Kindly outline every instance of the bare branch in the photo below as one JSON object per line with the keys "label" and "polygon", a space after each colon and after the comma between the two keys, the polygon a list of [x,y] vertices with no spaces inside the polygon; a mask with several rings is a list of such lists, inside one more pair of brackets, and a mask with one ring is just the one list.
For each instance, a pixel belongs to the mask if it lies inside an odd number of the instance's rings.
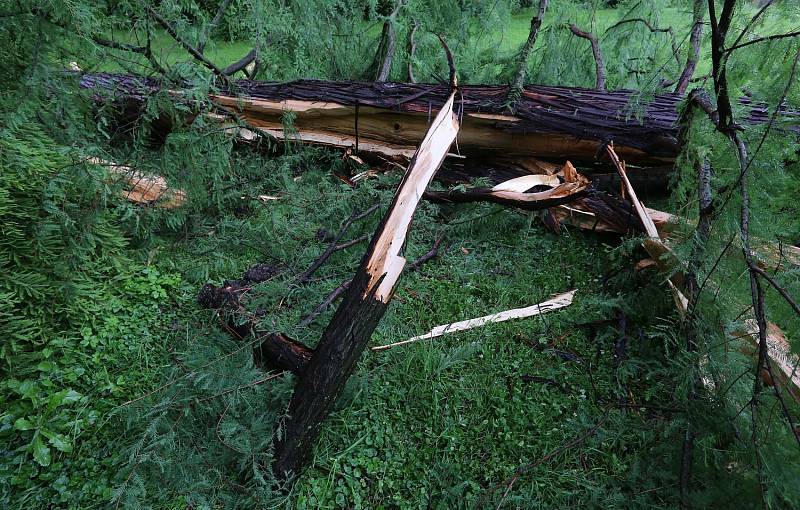
{"label": "bare branch", "polygon": [[339,241],[353,223],[365,218],[378,209],[381,204],[375,204],[365,211],[361,213],[353,212],[350,216],[344,223],[328,247],[296,280],[297,284],[305,283],[308,279],[335,251],[348,247],[348,242],[341,245],[344,248],[340,248]]}
{"label": "bare branch", "polygon": [[703,0],[695,0],[693,14],[693,23],[690,38],[690,42],[692,49],[688,57],[683,70],[677,82],[674,92],[678,94],[684,94],[696,69],[700,54],[704,15]]}
{"label": "bare branch", "polygon": [[174,28],[152,8],[148,6],[148,11],[158,24],[162,26],[167,33],[196,59],[208,68],[229,85],[230,85],[230,80],[216,65],[205,57],[195,48],[178,35]]}
{"label": "bare branch", "polygon": [[257,49],[253,48],[243,57],[238,61],[231,64],[223,69],[222,68],[222,73],[227,76],[231,76],[237,72],[244,69],[254,61],[256,60],[257,56]]}
{"label": "bare branch", "polygon": [[605,91],[606,89],[606,70],[602,53],[596,36],[590,32],[584,31],[580,29],[574,24],[570,24],[569,27],[572,33],[578,37],[589,40],[596,66],[596,82],[595,89]]}
{"label": "bare branch", "polygon": [[93,36],[92,39],[98,45],[112,49],[140,54],[147,58],[156,71],[162,74],[166,72],[160,64],[155,58],[152,52],[150,45],[149,30],[148,33],[147,46],[140,46],[114,41],[97,36]]}

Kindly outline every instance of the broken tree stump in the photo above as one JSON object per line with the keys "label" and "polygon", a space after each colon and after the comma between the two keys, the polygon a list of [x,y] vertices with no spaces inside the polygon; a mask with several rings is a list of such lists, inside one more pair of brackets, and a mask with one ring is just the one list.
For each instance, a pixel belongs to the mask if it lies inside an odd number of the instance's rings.
{"label": "broken tree stump", "polygon": [[326,330],[308,366],[299,378],[289,405],[289,416],[281,428],[282,432],[276,443],[275,450],[274,471],[278,477],[288,478],[294,475],[310,456],[321,425],[341,393],[369,339],[386,310],[406,261],[400,254],[403,248],[413,215],[424,191],[444,159],[459,130],[459,123],[453,108],[456,91],[454,86],[449,97],[433,121],[424,140],[415,154],[388,210],[376,232],[354,278]]}

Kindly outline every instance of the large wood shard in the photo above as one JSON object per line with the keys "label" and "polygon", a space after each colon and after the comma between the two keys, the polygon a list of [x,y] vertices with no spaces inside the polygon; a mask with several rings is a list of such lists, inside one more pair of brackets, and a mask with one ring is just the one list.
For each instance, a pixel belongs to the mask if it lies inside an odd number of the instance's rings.
{"label": "large wood shard", "polygon": [[162,208],[177,208],[186,201],[186,194],[183,190],[171,188],[163,177],[155,175],[147,175],[128,166],[111,163],[98,158],[88,158],[90,163],[106,168],[111,176],[115,176],[123,180],[125,189],[122,193],[123,197],[132,202],[144,205],[155,205]]}
{"label": "large wood shard", "polygon": [[421,340],[435,338],[450,333],[469,330],[489,324],[536,316],[563,308],[572,304],[576,290],[572,290],[558,295],[547,301],[526,307],[508,310],[490,315],[435,327],[427,333],[413,337],[407,340],[390,344],[372,347],[372,351],[383,351],[391,348],[416,342]]}

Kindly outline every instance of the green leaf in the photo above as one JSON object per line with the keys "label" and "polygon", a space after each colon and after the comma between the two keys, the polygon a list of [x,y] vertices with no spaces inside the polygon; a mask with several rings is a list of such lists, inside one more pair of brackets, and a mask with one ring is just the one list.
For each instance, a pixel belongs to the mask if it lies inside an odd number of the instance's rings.
{"label": "green leaf", "polygon": [[62,390],[58,392],[51,395],[49,400],[48,405],[50,409],[54,409],[62,405],[73,403],[77,401],[81,398],[81,394],[73,390]]}
{"label": "green leaf", "polygon": [[48,466],[51,461],[51,456],[49,447],[45,445],[40,436],[36,434],[36,436],[31,444],[33,452],[33,456],[37,463],[38,463],[42,466]]}
{"label": "green leaf", "polygon": [[60,451],[67,453],[72,452],[73,448],[71,442],[65,435],[52,432],[46,429],[41,429],[41,434],[48,438],[50,444],[54,447]]}
{"label": "green leaf", "polygon": [[36,428],[35,424],[29,420],[25,418],[20,418],[15,421],[14,426],[16,430],[24,431],[31,430]]}

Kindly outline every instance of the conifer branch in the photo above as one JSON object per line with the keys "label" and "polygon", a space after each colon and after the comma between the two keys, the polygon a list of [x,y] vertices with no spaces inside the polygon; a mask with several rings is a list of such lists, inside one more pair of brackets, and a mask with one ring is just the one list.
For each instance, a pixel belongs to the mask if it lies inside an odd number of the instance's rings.
{"label": "conifer branch", "polygon": [[664,33],[669,35],[671,44],[672,53],[677,63],[680,64],[680,53],[674,32],[672,27],[662,28],[653,25],[647,20],[643,18],[628,18],[620,21],[609,27],[606,31],[607,32],[629,23],[640,23],[646,26],[651,33]]}

